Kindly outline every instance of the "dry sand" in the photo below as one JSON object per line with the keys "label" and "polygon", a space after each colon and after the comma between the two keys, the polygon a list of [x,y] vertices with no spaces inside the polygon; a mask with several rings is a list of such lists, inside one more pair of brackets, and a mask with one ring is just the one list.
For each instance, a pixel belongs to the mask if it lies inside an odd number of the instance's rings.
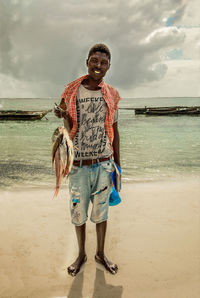
{"label": "dry sand", "polygon": [[94,257],[96,244],[95,225],[88,221],[87,232],[87,245],[88,261],[83,272],[74,278],[68,275],[66,269],[76,256],[77,248],[74,228],[70,222],[68,203],[68,192],[66,188],[62,190],[58,198],[52,200],[53,189],[36,189],[16,191],[0,191],[0,198],[1,207],[0,212],[1,223],[0,228],[0,298],[51,298],[55,297],[84,298],[200,298],[200,181],[184,181],[182,182],[170,182],[138,184],[125,184],[121,193],[123,201],[119,206],[110,208],[106,247],[107,256],[119,264],[119,271],[117,275],[113,276],[96,268]]}

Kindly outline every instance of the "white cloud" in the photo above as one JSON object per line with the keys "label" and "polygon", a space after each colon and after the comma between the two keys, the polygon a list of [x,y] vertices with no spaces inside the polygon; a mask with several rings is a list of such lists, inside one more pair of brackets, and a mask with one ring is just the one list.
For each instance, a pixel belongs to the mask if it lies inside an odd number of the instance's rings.
{"label": "white cloud", "polygon": [[20,80],[18,80],[8,75],[0,74],[0,96],[1,98],[18,97],[18,94],[23,94],[23,97],[35,97],[36,95],[32,90],[31,84],[27,82]]}
{"label": "white cloud", "polygon": [[199,0],[184,0],[183,4],[185,5],[185,11],[183,16],[182,17],[181,22],[179,21],[175,24],[177,25],[192,26],[192,27],[196,26],[200,26],[200,21],[199,4]]}
{"label": "white cloud", "polygon": [[[192,54],[193,44],[197,45],[198,41],[197,31],[189,31],[185,28],[178,29],[174,25],[189,25],[192,16],[196,21],[195,13],[192,9],[199,1],[194,1],[195,5],[190,2],[186,2],[179,0],[149,0],[143,1],[129,0],[125,1],[113,0],[91,1],[71,0],[67,1],[63,0],[56,2],[52,0],[28,0],[14,1],[9,0],[0,2],[0,20],[1,24],[0,35],[0,71],[9,85],[9,79],[17,85],[21,83],[25,87],[17,88],[12,96],[26,96],[29,87],[30,93],[36,96],[59,96],[63,89],[65,83],[72,80],[86,72],[85,60],[90,46],[97,42],[105,42],[112,50],[112,66],[107,75],[107,80],[122,91],[124,97],[131,90],[145,84],[151,86],[152,82],[163,82],[170,72],[168,68],[173,66],[165,61],[165,53],[170,50],[180,48],[187,59],[197,59],[198,50]],[[162,27],[169,17],[173,17],[174,27]],[[8,91],[4,83],[1,90],[1,96],[6,96]],[[182,74],[180,73],[178,78],[181,82]]]}
{"label": "white cloud", "polygon": [[181,30],[175,27],[163,27],[159,28],[150,33],[145,39],[141,41],[141,44],[145,44],[150,45],[150,44],[156,47],[156,48],[160,47],[162,48],[163,46],[170,47],[176,43],[183,42],[185,37],[184,34],[183,30]]}
{"label": "white cloud", "polygon": [[183,50],[184,58],[186,59],[195,60],[200,59],[199,50],[198,43],[199,45],[200,39],[200,27],[198,28],[185,28],[181,29],[184,30],[185,34],[186,37],[182,46]]}
{"label": "white cloud", "polygon": [[178,96],[183,97],[200,97],[200,89],[199,85],[200,77],[200,64],[199,60],[180,60],[174,61],[166,61],[167,69],[168,69],[164,78],[159,81],[155,81],[147,84],[142,84],[138,87],[134,88],[133,90],[129,90],[127,97],[149,97],[153,96],[158,97],[174,97]]}
{"label": "white cloud", "polygon": [[54,91],[57,86],[48,81],[43,80],[38,83],[38,81],[31,81],[24,79],[17,79],[10,75],[2,74],[0,74],[0,98],[14,98],[23,97],[27,98],[42,97],[47,97],[47,90],[49,90],[49,94],[53,94]]}

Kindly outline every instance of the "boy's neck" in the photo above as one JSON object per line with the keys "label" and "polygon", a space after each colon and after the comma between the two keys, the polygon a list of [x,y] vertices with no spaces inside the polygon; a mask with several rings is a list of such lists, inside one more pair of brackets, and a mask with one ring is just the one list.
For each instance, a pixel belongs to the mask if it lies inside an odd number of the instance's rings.
{"label": "boy's neck", "polygon": [[89,76],[87,78],[83,80],[81,84],[87,89],[90,90],[100,90],[101,88],[100,86],[99,88],[99,83],[100,85],[101,81],[96,81],[92,78]]}

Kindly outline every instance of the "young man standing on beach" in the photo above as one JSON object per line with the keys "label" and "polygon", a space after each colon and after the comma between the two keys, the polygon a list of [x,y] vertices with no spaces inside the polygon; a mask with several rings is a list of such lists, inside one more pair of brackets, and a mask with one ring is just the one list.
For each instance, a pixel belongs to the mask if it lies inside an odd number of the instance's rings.
{"label": "young man standing on beach", "polygon": [[113,169],[113,159],[120,166],[119,143],[119,136],[117,124],[118,112],[118,104],[120,97],[117,91],[112,87],[104,82],[103,78],[110,67],[111,54],[108,48],[103,44],[96,44],[90,49],[86,63],[88,70],[88,74],[81,77],[67,85],[61,97],[60,107],[63,109],[63,105],[66,105],[66,112],[55,111],[55,116],[67,118],[71,123],[70,137],[72,138],[75,149],[75,158],[73,168],[69,175],[70,206],[72,222],[75,226],[79,250],[79,255],[73,264],[68,267],[68,273],[75,277],[87,259],[85,251],[85,237],[86,223],[88,216],[88,208],[90,201],[92,202],[91,221],[96,223],[97,243],[97,249],[95,257],[96,262],[100,263],[107,270],[114,275],[118,269],[117,265],[108,260],[104,253],[104,247],[107,223],[109,203],[109,197],[112,190],[111,176],[110,175]]}

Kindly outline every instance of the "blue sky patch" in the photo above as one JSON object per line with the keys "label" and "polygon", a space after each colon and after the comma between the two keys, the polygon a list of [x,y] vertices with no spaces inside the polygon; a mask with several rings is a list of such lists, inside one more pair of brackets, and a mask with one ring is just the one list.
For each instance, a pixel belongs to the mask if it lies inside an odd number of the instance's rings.
{"label": "blue sky patch", "polygon": [[172,60],[176,60],[183,59],[183,53],[181,49],[179,48],[175,49],[174,49],[168,52],[166,56],[167,56],[168,59]]}
{"label": "blue sky patch", "polygon": [[165,25],[167,27],[173,26],[175,19],[174,17],[169,17],[166,22]]}

